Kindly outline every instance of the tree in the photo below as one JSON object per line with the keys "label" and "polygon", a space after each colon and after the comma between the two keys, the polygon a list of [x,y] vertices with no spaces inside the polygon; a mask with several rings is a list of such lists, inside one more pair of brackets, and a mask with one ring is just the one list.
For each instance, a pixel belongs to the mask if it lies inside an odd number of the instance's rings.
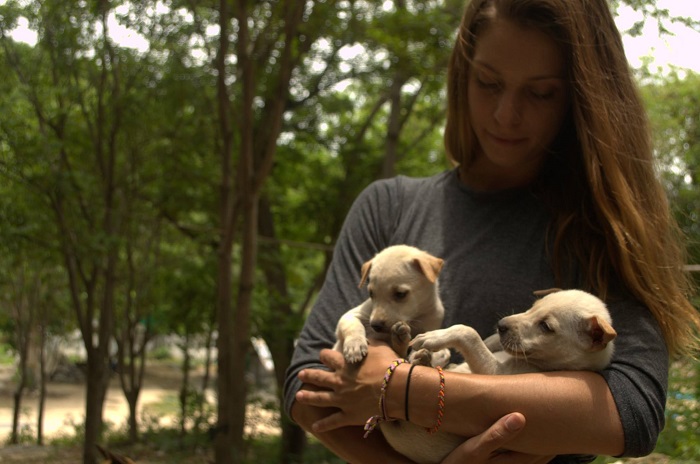
{"label": "tree", "polygon": [[102,428],[102,408],[110,374],[110,343],[113,331],[121,255],[125,241],[125,225],[132,209],[126,207],[130,181],[139,170],[121,150],[131,135],[124,128],[139,115],[139,108],[131,98],[140,77],[148,78],[146,61],[140,61],[129,51],[115,47],[109,36],[109,6],[106,1],[91,5],[50,1],[32,4],[21,10],[10,4],[4,7],[3,19],[11,21],[20,14],[28,18],[38,31],[39,41],[31,50],[14,43],[4,34],[13,24],[2,24],[2,38],[5,70],[11,70],[18,85],[15,91],[31,112],[30,124],[35,143],[29,146],[22,143],[21,134],[13,133],[8,141],[15,176],[24,180],[43,198],[44,210],[54,221],[56,246],[63,258],[72,304],[87,352],[87,376],[84,463],[95,462],[95,447]]}
{"label": "tree", "polygon": [[700,75],[688,71],[678,70],[664,77],[652,78],[647,69],[641,73],[640,79],[646,83],[642,90],[654,134],[654,144],[661,171],[676,217],[688,238],[688,249],[692,265],[700,263],[700,229],[698,221],[700,217],[700,90]]}
{"label": "tree", "polygon": [[[243,456],[243,436],[247,388],[244,382],[236,381],[236,374],[244,371],[250,344],[250,324],[257,252],[258,218],[261,193],[273,165],[291,82],[295,72],[320,36],[318,22],[339,17],[339,11],[351,7],[332,1],[299,2],[290,0],[275,2],[236,2],[236,9],[229,14],[228,1],[222,0],[219,5],[219,26],[220,42],[216,63],[218,78],[218,109],[221,138],[221,172],[219,261],[217,287],[217,318],[219,326],[219,392],[217,436],[215,442],[217,463],[240,462]],[[231,308],[232,252],[237,230],[240,238],[240,259],[235,307]],[[231,15],[235,26],[235,68],[233,89],[228,86],[229,35]],[[235,164],[231,157],[237,155]]]}

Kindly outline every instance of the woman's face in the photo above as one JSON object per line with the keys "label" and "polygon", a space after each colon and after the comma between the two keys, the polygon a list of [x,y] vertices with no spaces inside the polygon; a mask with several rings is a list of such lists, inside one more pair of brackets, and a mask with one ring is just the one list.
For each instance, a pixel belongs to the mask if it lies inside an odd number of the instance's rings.
{"label": "woman's face", "polygon": [[461,174],[464,181],[473,188],[488,190],[517,187],[529,184],[536,176],[566,117],[569,105],[569,96],[564,58],[562,52],[555,41],[539,30],[524,27],[507,20],[497,19],[483,30],[477,40],[468,83],[469,115],[480,147],[471,165],[463,167]]}

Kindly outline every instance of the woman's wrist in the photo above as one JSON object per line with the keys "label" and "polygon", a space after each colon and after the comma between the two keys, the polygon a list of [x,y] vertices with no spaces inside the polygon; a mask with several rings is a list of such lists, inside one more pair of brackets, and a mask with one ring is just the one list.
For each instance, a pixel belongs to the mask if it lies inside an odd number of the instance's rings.
{"label": "woman's wrist", "polygon": [[386,413],[389,418],[405,420],[405,401],[406,385],[409,371],[411,367],[408,363],[398,366],[395,370],[392,379],[387,388],[385,399]]}
{"label": "woman's wrist", "polygon": [[[387,389],[385,402],[388,417],[396,419],[406,420],[407,411],[411,422],[431,430],[436,426],[440,408],[439,403],[441,390],[445,395],[446,385],[441,386],[441,376],[437,369],[423,366],[416,366],[412,370],[410,365],[404,364],[396,368]],[[408,376],[410,371],[411,377],[409,383]]]}

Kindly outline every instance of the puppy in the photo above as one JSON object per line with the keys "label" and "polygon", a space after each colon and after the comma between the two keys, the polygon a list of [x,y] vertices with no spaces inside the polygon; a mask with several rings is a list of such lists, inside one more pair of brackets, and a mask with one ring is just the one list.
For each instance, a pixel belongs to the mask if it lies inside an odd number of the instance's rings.
{"label": "puppy", "polygon": [[[555,291],[534,302],[536,303],[528,311],[503,318],[498,322],[497,333],[483,341],[472,327],[458,325],[417,335],[410,344],[413,349],[434,351],[453,348],[462,354],[467,362],[462,364],[448,366],[447,370],[485,374],[515,374],[529,372],[565,370],[602,370],[610,363],[614,348],[615,331],[608,311],[603,301],[590,294],[579,290]],[[395,449],[418,463],[439,463],[466,438],[446,433],[440,433],[430,436],[420,427],[404,421],[396,421],[382,426],[382,431],[390,445]],[[494,345],[499,341],[503,351],[497,351]]]}
{"label": "puppy", "polygon": [[[503,318],[497,323],[497,333],[484,342],[473,328],[461,324],[423,334],[413,339],[411,346],[415,349],[439,350],[445,348],[454,348],[464,356],[467,365],[459,365],[454,369],[482,374],[513,374],[529,372],[564,370],[602,370],[609,364],[613,353],[616,333],[612,326],[611,318],[604,303],[595,296],[580,290],[554,291],[537,301],[528,311]],[[497,337],[504,352],[493,352],[487,347]]]}
{"label": "puppy", "polygon": [[367,337],[391,342],[393,348],[402,357],[406,357],[411,337],[429,330],[434,330],[441,327],[444,314],[444,309],[439,297],[437,278],[445,261],[414,247],[403,245],[387,247],[362,266],[360,288],[367,281],[370,297],[360,305],[350,310],[341,317],[336,328],[337,341],[333,349],[342,352],[347,363],[358,363],[366,356],[368,347]]}

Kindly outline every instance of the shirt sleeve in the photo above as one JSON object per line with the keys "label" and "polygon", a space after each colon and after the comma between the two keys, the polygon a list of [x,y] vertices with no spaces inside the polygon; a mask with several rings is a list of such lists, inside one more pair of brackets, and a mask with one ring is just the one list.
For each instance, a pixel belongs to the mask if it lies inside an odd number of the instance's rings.
{"label": "shirt sleeve", "polygon": [[665,407],[668,384],[669,354],[659,327],[654,317],[646,307],[632,301],[610,302],[609,307],[618,336],[615,341],[615,352],[611,366],[602,373],[608,384],[616,404],[625,435],[625,447],[624,456],[641,456],[649,454],[654,450],[658,437],[665,425]]}
{"label": "shirt sleeve", "polygon": [[287,370],[284,389],[285,411],[289,414],[294,401],[294,396],[301,386],[301,382],[296,378],[299,371],[305,368],[324,368],[319,359],[319,354],[322,349],[332,347],[335,342],[335,328],[341,315],[359,304],[367,298],[366,291],[357,287],[361,278],[361,266],[379,251],[388,246],[397,217],[401,200],[397,187],[398,179],[375,181],[359,195],[353,204],[346,218],[337,241],[327,275],[316,302],[308,317],[297,341],[290,365]]}

